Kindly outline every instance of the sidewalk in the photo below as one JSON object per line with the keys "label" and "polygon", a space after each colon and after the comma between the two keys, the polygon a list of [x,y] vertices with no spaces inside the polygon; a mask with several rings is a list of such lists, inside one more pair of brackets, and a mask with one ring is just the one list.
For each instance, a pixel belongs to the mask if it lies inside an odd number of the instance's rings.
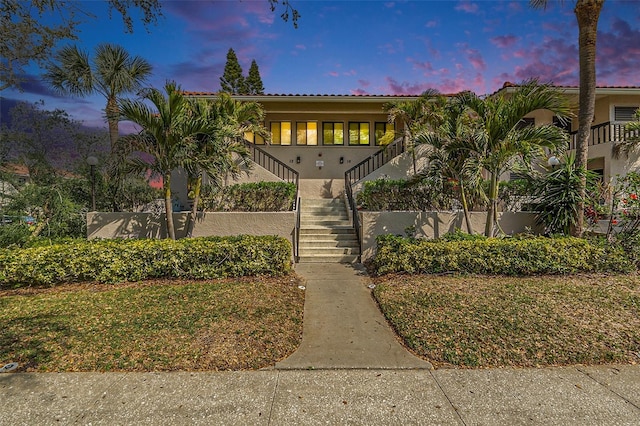
{"label": "sidewalk", "polygon": [[429,364],[406,351],[389,328],[372,299],[364,270],[345,265],[327,264],[302,264],[295,269],[307,282],[302,345],[294,354],[269,369],[259,371],[206,373],[0,373],[0,393],[3,403],[0,412],[0,425],[120,424],[175,425],[298,425],[343,424],[366,425],[378,424],[455,425],[640,425],[640,365],[530,369],[433,370]]}

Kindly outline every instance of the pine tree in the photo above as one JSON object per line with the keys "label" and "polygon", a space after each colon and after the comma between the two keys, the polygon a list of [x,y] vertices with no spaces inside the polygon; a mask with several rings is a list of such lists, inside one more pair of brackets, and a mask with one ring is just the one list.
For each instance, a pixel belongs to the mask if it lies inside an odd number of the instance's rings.
{"label": "pine tree", "polygon": [[246,84],[245,79],[242,74],[242,69],[238,61],[238,59],[233,49],[231,47],[227,54],[227,58],[223,75],[220,79],[221,90],[230,94],[244,94],[246,91]]}
{"label": "pine tree", "polygon": [[264,88],[259,71],[258,66],[255,60],[253,60],[249,72],[248,77],[246,80],[247,94],[254,95],[264,95]]}

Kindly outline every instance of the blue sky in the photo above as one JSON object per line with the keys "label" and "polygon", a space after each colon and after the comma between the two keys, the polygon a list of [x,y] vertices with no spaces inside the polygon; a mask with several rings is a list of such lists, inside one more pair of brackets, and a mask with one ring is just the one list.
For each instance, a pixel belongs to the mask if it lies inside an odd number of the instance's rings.
{"label": "blue sky", "polygon": [[[168,78],[176,81],[187,91],[217,91],[229,48],[234,48],[246,75],[252,59],[258,62],[266,93],[291,94],[418,94],[430,87],[448,94],[470,89],[479,94],[492,93],[506,81],[517,82],[533,77],[560,85],[578,85],[577,25],[573,10],[574,0],[552,1],[546,10],[533,10],[527,0],[507,1],[494,0],[402,1],[318,1],[290,0],[301,14],[298,29],[280,19],[278,11],[271,13],[267,0],[163,1],[163,17],[147,30],[137,20],[133,34],[127,34],[117,12],[109,19],[106,4],[96,1],[83,2],[83,6],[98,17],[81,26],[79,46],[92,51],[97,44],[106,42],[124,45],[131,54],[142,56],[152,63],[155,71],[148,84],[160,88]],[[640,0],[606,0],[599,24],[597,68],[599,85],[640,86]],[[104,127],[102,110],[105,101],[99,97],[76,99],[54,95],[41,81],[39,68],[32,67],[28,69],[31,79],[22,92],[7,89],[1,94],[7,99],[33,101],[44,99],[46,108],[62,108],[88,125]]]}

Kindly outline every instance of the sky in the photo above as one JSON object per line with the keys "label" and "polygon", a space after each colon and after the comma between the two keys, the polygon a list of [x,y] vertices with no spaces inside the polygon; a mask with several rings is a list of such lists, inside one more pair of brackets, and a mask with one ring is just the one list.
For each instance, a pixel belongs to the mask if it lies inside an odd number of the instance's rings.
{"label": "sky", "polygon": [[[289,0],[301,15],[297,29],[280,18],[281,8],[272,13],[267,0],[162,1],[163,15],[156,24],[146,28],[136,20],[133,34],[126,34],[119,15],[114,12],[110,20],[107,4],[99,1],[83,1],[82,7],[97,17],[82,24],[78,46],[91,52],[100,43],[121,44],[132,54],[146,58],[154,67],[148,86],[162,87],[167,80],[175,80],[184,90],[214,92],[220,89],[219,79],[223,72],[228,49],[233,48],[246,75],[252,60],[257,60],[266,94],[314,94],[381,95],[418,94],[429,88],[450,94],[469,89],[479,94],[493,93],[507,81],[517,83],[530,78],[559,85],[577,86],[578,82],[578,31],[572,0],[551,1],[545,10],[530,8],[528,0],[319,1]],[[600,17],[597,47],[597,85],[602,86],[640,86],[640,0],[606,0]],[[32,66],[27,69],[30,78],[21,91],[3,90],[4,102],[44,100],[46,109],[61,108],[88,126],[104,127],[104,98],[97,96],[86,98],[63,97],[52,92],[41,79],[39,67]]]}

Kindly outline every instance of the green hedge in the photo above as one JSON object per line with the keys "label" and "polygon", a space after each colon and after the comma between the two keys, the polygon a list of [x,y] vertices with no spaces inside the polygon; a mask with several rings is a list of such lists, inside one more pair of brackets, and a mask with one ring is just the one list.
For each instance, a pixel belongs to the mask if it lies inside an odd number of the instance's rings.
{"label": "green hedge", "polygon": [[265,181],[261,182],[237,184],[225,187],[221,192],[213,193],[208,190],[203,194],[202,205],[205,210],[216,211],[268,212],[277,211],[291,211],[297,194],[297,189],[295,183],[279,182],[268,182]]}
{"label": "green hedge", "polygon": [[291,269],[291,243],[284,238],[272,236],[238,236],[234,237],[214,237],[174,240],[106,240],[86,241],[23,249],[10,250],[6,249],[0,250],[0,287],[15,287],[35,285],[53,285],[65,282],[93,281],[112,283],[158,278],[173,278],[204,279],[258,275],[283,275]]}
{"label": "green hedge", "polygon": [[581,239],[569,237],[555,238],[537,237],[500,239],[496,238],[451,241],[439,240],[413,239],[389,235],[377,237],[377,252],[372,263],[376,273],[381,274],[403,272],[413,274],[428,274],[449,273],[505,275],[565,274],[584,272],[629,272],[635,269],[624,250],[618,246],[612,246],[603,241]]}

